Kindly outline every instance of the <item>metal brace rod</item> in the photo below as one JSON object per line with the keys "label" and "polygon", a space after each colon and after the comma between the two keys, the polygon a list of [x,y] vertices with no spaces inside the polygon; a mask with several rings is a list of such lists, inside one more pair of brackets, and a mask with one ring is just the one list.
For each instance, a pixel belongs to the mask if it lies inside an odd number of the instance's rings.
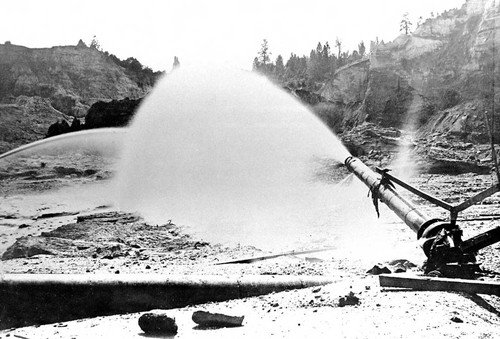
{"label": "metal brace rod", "polygon": [[391,181],[406,189],[411,192],[424,199],[428,201],[449,211],[451,211],[454,207],[454,206],[438,198],[434,197],[429,194],[418,189],[410,185],[391,175],[382,169],[376,166],[376,172],[383,175]]}
{"label": "metal brace rod", "polygon": [[479,202],[492,195],[500,191],[500,184],[496,184],[461,203],[455,206],[448,203],[416,188],[387,173],[387,170],[384,170],[376,166],[376,172],[380,174],[386,178],[411,192],[420,197],[432,203],[449,211],[450,213],[450,221],[454,226],[458,217],[459,212],[460,212]]}
{"label": "metal brace rod", "polygon": [[460,212],[475,204],[496,193],[500,191],[500,185],[497,184],[481,192],[460,204],[456,206],[453,207],[452,211]]}
{"label": "metal brace rod", "polygon": [[460,246],[463,252],[475,252],[483,248],[491,245],[495,243],[500,241],[500,227],[497,227],[480,234],[473,237],[465,241],[464,240]]}
{"label": "metal brace rod", "polygon": [[500,172],[499,165],[495,148],[493,133],[494,125],[494,109],[493,109],[491,122],[491,126],[490,127],[490,122],[488,118],[488,116],[486,112],[484,112],[485,122],[486,127],[490,137],[491,148],[492,156],[492,160],[494,164],[496,172],[497,178],[497,183],[500,184]]}

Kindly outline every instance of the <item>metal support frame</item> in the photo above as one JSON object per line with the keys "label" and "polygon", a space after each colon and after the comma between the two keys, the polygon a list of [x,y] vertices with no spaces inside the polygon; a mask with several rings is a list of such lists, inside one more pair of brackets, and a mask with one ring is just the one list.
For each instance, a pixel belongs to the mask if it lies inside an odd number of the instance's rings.
{"label": "metal support frame", "polygon": [[[386,179],[396,184],[422,198],[450,212],[450,223],[451,229],[460,230],[456,224],[459,213],[476,204],[488,197],[500,191],[500,182],[492,186],[457,205],[452,205],[444,201],[418,189],[389,174],[387,169],[382,169],[376,166],[376,172],[382,175]],[[459,246],[464,253],[471,253],[500,241],[500,227],[497,227],[460,243]]]}
{"label": "metal support frame", "polygon": [[386,169],[382,169],[376,166],[376,172],[409,191],[422,198],[432,203],[449,211],[450,213],[450,223],[455,224],[457,219],[458,213],[462,211],[492,195],[500,191],[500,184],[498,183],[472,197],[457,205],[452,205],[444,201],[418,189],[389,174]]}

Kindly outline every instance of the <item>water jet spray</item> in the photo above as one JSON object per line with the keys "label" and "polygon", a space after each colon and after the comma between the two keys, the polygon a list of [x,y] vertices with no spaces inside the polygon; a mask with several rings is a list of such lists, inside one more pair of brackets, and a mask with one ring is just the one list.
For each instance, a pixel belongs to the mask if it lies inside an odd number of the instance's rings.
{"label": "water jet spray", "polygon": [[[379,214],[378,205],[379,200],[388,206],[403,222],[415,232],[423,250],[428,259],[425,265],[425,273],[436,271],[443,275],[452,277],[463,276],[470,276],[480,268],[475,259],[475,252],[483,248],[500,241],[500,226],[464,241],[462,237],[462,231],[457,224],[458,213],[500,191],[500,184],[498,183],[460,204],[453,206],[439,199],[419,190],[389,174],[387,169],[376,168],[376,173],[358,159],[352,156],[345,158],[345,166],[369,188],[377,214]],[[435,219],[428,217],[415,206],[397,192],[395,184],[424,199],[451,212],[449,220]]]}

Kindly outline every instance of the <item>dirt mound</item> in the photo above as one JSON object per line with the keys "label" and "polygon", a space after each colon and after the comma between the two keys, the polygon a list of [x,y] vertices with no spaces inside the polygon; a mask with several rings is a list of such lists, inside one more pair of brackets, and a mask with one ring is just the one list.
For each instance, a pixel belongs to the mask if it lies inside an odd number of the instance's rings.
{"label": "dirt mound", "polygon": [[158,225],[148,225],[137,216],[131,214],[115,212],[79,217],[76,223],[64,225],[50,232],[42,232],[38,237],[20,237],[2,256],[2,260],[30,257],[39,254],[51,254],[63,257],[81,257],[106,258],[110,259],[115,257],[133,255],[134,251],[146,248],[158,251],[171,251],[180,249],[206,246],[208,244],[191,240],[189,236],[180,233],[180,228],[174,224]]}

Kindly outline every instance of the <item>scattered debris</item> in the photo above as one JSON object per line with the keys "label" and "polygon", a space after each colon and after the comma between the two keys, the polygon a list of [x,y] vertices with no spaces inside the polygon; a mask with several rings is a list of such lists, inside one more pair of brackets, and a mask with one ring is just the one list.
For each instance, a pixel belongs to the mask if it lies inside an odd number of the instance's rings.
{"label": "scattered debris", "polygon": [[81,170],[71,167],[57,166],[53,168],[53,170],[57,175],[62,176],[69,176],[73,175],[78,176],[82,176],[83,174],[83,172]]}
{"label": "scattered debris", "polygon": [[409,269],[417,267],[417,265],[413,263],[406,259],[397,259],[388,262],[388,265],[393,266],[398,266],[396,267],[402,266],[406,269]]}
{"label": "scattered debris", "polygon": [[360,299],[354,295],[355,294],[351,291],[349,294],[344,297],[339,298],[339,307],[342,307],[352,305],[359,305],[360,303]]}
{"label": "scattered debris", "polygon": [[243,323],[244,316],[230,316],[222,314],[216,313],[212,313],[204,311],[195,311],[192,316],[192,320],[196,323],[201,327],[206,328],[234,327],[242,326],[242,321]]}
{"label": "scattered debris", "polygon": [[402,273],[406,272],[418,266],[409,261],[405,259],[398,259],[387,262],[384,266],[384,264],[380,264],[375,265],[369,270],[366,273],[374,275],[386,274],[395,273]]}
{"label": "scattered debris", "polygon": [[305,257],[305,261],[313,263],[317,263],[322,262],[325,260],[313,257]]}
{"label": "scattered debris", "polygon": [[178,330],[178,327],[175,321],[175,318],[170,318],[165,314],[149,313],[145,313],[139,318],[138,323],[140,327],[146,334],[163,335],[169,335],[176,334]]}

